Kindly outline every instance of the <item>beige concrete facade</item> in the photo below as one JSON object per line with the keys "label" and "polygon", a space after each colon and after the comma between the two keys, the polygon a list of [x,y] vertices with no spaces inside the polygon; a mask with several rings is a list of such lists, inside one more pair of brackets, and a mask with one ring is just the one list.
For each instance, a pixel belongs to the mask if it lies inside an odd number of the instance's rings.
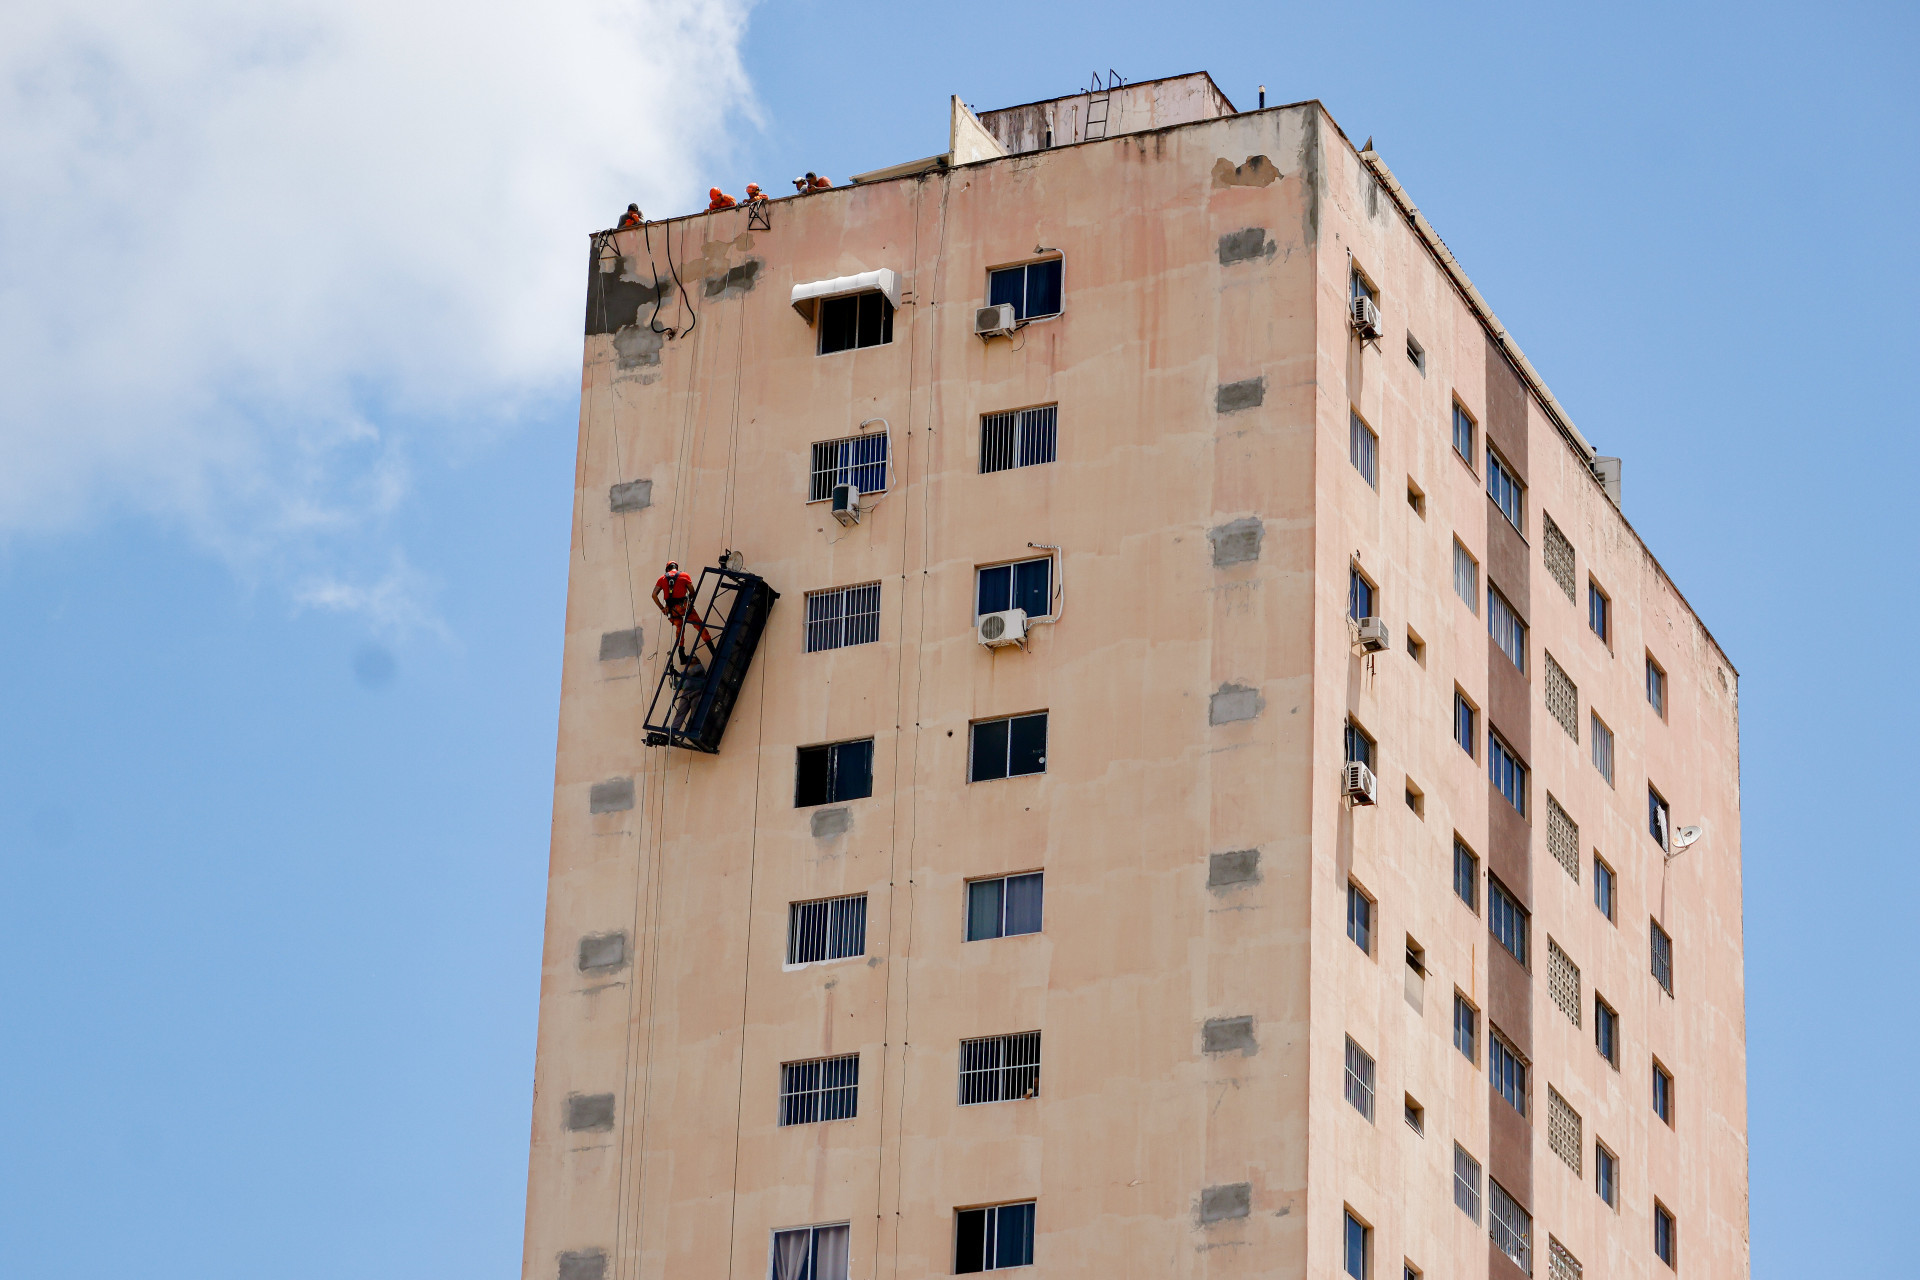
{"label": "beige concrete facade", "polygon": [[[1521,1273],[1454,1201],[1455,1143],[1531,1213],[1532,1270],[1554,1276],[1553,1243],[1595,1276],[1656,1276],[1655,1201],[1674,1216],[1679,1272],[1719,1278],[1749,1274],[1736,672],[1598,483],[1585,446],[1386,181],[1315,102],[1235,114],[1211,84],[1169,82],[1137,97],[1187,114],[1082,144],[1025,150],[995,111],[977,119],[1016,154],[775,202],[761,231],[741,208],[595,238],[590,283],[524,1266],[528,1280],[767,1276],[775,1230],[847,1222],[853,1278],[952,1274],[957,1208],[1034,1200],[1033,1275],[1119,1277],[1340,1276],[1348,1211],[1370,1226],[1371,1280]],[[646,600],[663,560],[707,565],[727,547],[782,593],[717,756],[641,745],[668,630]],[[1062,599],[1025,648],[983,648],[972,632],[975,568],[1041,554],[1058,546]],[[899,274],[891,343],[825,355],[788,298],[794,285],[881,270]],[[807,501],[811,443],[854,435],[875,418],[891,436],[893,483],[856,526]],[[1037,1098],[958,1106],[958,1042],[1033,1029],[1043,1033]],[[972,331],[992,267],[1062,256],[1062,312],[985,342]],[[801,967],[785,964],[789,903],[865,892],[865,954]],[[781,1064],[852,1052],[860,1056],[856,1117],[779,1126]],[[1044,709],[1050,717],[1044,774],[968,783],[969,724]],[[873,794],[827,810],[793,805],[797,747],[872,736]],[[969,880],[1044,870],[1044,928],[1026,936],[963,941]],[[879,582],[879,641],[805,653],[806,592]],[[982,475],[981,415],[1057,403],[1057,459]],[[1531,911],[1530,971],[1489,935],[1486,872]],[[1526,1115],[1489,1090],[1488,1021],[1530,1062]],[[1341,792],[1348,718],[1374,738],[1378,804],[1350,807]],[[1363,658],[1347,618],[1350,569],[1371,580],[1393,647]],[[1524,817],[1488,782],[1487,725],[1530,766]],[[1488,581],[1529,624],[1523,674],[1488,637]],[[1648,786],[1705,836],[1670,860],[1648,832]],[[1485,441],[1526,484],[1517,529],[1487,497]],[[1378,1063],[1371,1122],[1342,1093],[1348,1037]],[[1377,289],[1384,336],[1363,343],[1348,321],[1353,266]],[[1579,1173],[1549,1146],[1549,1089],[1581,1117]],[[1580,968],[1578,1027],[1549,992],[1549,942]],[[1577,742],[1546,707],[1547,654],[1577,687]],[[1547,849],[1548,797],[1578,824],[1576,878]],[[1545,561],[1546,516],[1573,547],[1574,599]],[[1348,882],[1374,901],[1370,953],[1347,936]],[[1620,1014],[1618,1067],[1594,1049],[1594,996]],[[1482,1014],[1475,1061],[1454,1047],[1454,992]],[[1650,974],[1651,919],[1673,936],[1673,995]],[[1454,840],[1480,858],[1476,910],[1454,892]],[[1374,484],[1350,460],[1352,413],[1378,434]],[[1619,1157],[1617,1208],[1595,1194],[1595,1141]],[[1612,783],[1591,763],[1591,716],[1616,735]],[[1452,736],[1456,689],[1480,715],[1471,757]],[[1650,1105],[1655,1058],[1677,1082],[1671,1126]],[[1480,566],[1474,604],[1455,593],[1455,540]],[[1610,641],[1588,628],[1588,579],[1611,597]],[[1617,873],[1614,919],[1595,908],[1593,858]],[[1455,400],[1476,422],[1471,457],[1452,447]],[[1646,657],[1667,673],[1664,718],[1645,696]],[[1402,962],[1408,941],[1425,951],[1423,981]],[[1424,1107],[1423,1133],[1402,1120],[1406,1097]]]}

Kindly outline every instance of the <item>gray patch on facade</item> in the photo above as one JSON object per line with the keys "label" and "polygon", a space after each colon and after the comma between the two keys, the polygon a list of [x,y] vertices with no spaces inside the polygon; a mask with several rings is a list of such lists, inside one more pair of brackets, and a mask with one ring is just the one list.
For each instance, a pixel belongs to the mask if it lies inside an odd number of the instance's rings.
{"label": "gray patch on facade", "polygon": [[1225,567],[1258,559],[1264,534],[1264,525],[1258,517],[1246,517],[1210,529],[1207,533],[1212,546],[1212,562],[1215,567]]}
{"label": "gray patch on facade", "polygon": [[1309,109],[1305,114],[1304,125],[1299,154],[1302,186],[1304,192],[1303,229],[1306,246],[1310,248],[1317,246],[1320,217],[1320,193],[1321,171],[1319,112]]}
{"label": "gray patch on facade", "polygon": [[627,938],[623,931],[607,934],[585,936],[580,939],[578,951],[578,968],[583,972],[614,970],[625,966],[627,959]]}
{"label": "gray patch on facade", "polygon": [[653,482],[649,478],[613,485],[609,491],[610,510],[619,513],[641,510],[652,505],[651,491]]}
{"label": "gray patch on facade", "polygon": [[1254,1032],[1254,1019],[1250,1016],[1207,1020],[1203,1027],[1203,1051],[1210,1054],[1238,1052],[1248,1057],[1258,1052]]}
{"label": "gray patch on facade", "polygon": [[1223,235],[1219,238],[1218,251],[1219,262],[1224,266],[1244,261],[1273,258],[1278,252],[1278,245],[1269,239],[1265,228],[1251,227]]}
{"label": "gray patch on facade", "polygon": [[1265,155],[1249,156],[1241,165],[1234,165],[1224,157],[1217,159],[1212,170],[1213,185],[1223,188],[1235,186],[1264,187],[1270,185],[1282,175]]}
{"label": "gray patch on facade", "polygon": [[592,1249],[582,1251],[564,1252],[559,1255],[557,1280],[606,1280],[608,1256],[604,1250]]}
{"label": "gray patch on facade", "polygon": [[1216,413],[1227,413],[1260,406],[1264,402],[1265,380],[1263,376],[1251,379],[1219,385],[1216,391]]}
{"label": "gray patch on facade", "polygon": [[601,637],[598,656],[601,662],[627,658],[636,658],[640,655],[642,634],[639,628],[603,633]]}
{"label": "gray patch on facade", "polygon": [[1209,709],[1209,724],[1217,725],[1253,719],[1259,715],[1264,708],[1264,698],[1256,689],[1242,685],[1227,683],[1211,695]]}
{"label": "gray patch on facade", "polygon": [[709,298],[720,296],[724,294],[737,295],[752,290],[757,280],[757,275],[762,265],[761,259],[750,259],[726,272],[709,277],[704,283],[704,295]]}
{"label": "gray patch on facade", "polygon": [[611,779],[592,785],[590,792],[590,813],[617,812],[631,810],[634,805],[634,788],[632,779],[628,777]]}
{"label": "gray patch on facade", "polygon": [[615,1099],[612,1093],[585,1095],[576,1093],[567,1095],[565,1126],[568,1131],[609,1131],[614,1127]]}
{"label": "gray patch on facade", "polygon": [[811,833],[817,838],[836,836],[844,834],[851,829],[851,810],[845,806],[827,809],[817,810],[811,815]]}
{"label": "gray patch on facade", "polygon": [[1208,889],[1217,889],[1243,884],[1260,882],[1259,849],[1248,849],[1211,854],[1209,861]]}
{"label": "gray patch on facade", "polygon": [[1201,1193],[1198,1204],[1198,1217],[1201,1224],[1248,1217],[1250,1213],[1251,1183],[1244,1182],[1207,1187]]}
{"label": "gray patch on facade", "polygon": [[664,332],[654,332],[650,326],[626,325],[615,332],[613,341],[619,369],[631,369],[646,365],[658,365],[665,336]]}

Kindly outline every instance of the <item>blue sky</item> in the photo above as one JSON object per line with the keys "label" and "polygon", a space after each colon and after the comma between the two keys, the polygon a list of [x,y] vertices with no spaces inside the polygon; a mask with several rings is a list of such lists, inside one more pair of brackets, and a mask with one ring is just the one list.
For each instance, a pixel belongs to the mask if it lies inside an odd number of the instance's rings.
{"label": "blue sky", "polygon": [[132,3],[0,17],[0,999],[0,1272],[43,1277],[512,1277],[518,1270],[576,413],[582,237],[633,198],[656,214],[692,209],[707,186],[848,173],[942,150],[949,92],[984,108],[1072,91],[1109,66],[1134,79],[1207,68],[1239,105],[1320,97],[1355,141],[1370,136],[1600,452],[1624,456],[1626,511],[1741,670],[1755,1275],[1902,1274],[1915,1121],[1898,1088],[1917,1056],[1910,968],[1914,683],[1897,640],[1914,630],[1911,369],[1916,341],[1916,16],[1899,5],[1621,7],[1569,16],[1536,6],[1206,7],[976,4],[958,12],[850,2],[683,9],[662,0],[554,4],[550,16],[433,0],[255,12],[231,0],[184,0],[159,17]]}

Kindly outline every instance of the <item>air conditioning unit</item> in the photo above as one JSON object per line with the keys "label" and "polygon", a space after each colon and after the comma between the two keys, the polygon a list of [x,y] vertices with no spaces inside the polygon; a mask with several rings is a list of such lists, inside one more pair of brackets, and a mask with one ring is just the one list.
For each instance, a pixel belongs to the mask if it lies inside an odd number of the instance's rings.
{"label": "air conditioning unit", "polygon": [[1364,652],[1372,653],[1386,650],[1391,647],[1390,631],[1386,623],[1380,618],[1368,617],[1359,620],[1357,628],[1357,641]]}
{"label": "air conditioning unit", "polygon": [[978,620],[976,626],[976,638],[979,643],[990,648],[1021,643],[1025,638],[1027,630],[1027,616],[1022,608],[984,614]]}
{"label": "air conditioning unit", "polygon": [[858,523],[861,513],[860,499],[862,495],[856,485],[842,483],[832,487],[830,507],[833,517],[843,525],[852,525]]}
{"label": "air conditioning unit", "polygon": [[1353,298],[1351,304],[1351,323],[1362,338],[1373,339],[1380,338],[1383,334],[1379,309],[1372,297],[1362,294]]}
{"label": "air conditioning unit", "polygon": [[974,324],[974,333],[983,339],[1010,334],[1015,330],[1017,320],[1014,307],[1010,304],[997,304],[976,309]]}
{"label": "air conditioning unit", "polygon": [[1355,804],[1372,805],[1376,803],[1376,780],[1374,774],[1365,764],[1358,762],[1349,762],[1344,766],[1343,796]]}

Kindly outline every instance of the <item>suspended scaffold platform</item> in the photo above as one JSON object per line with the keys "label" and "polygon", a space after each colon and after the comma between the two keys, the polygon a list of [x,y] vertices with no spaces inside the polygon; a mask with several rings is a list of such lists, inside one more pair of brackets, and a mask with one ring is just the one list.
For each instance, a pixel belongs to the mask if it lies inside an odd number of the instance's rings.
{"label": "suspended scaffold platform", "polygon": [[716,754],[777,593],[758,575],[723,567],[703,567],[685,621],[669,624],[667,659],[644,725],[646,746],[673,746],[709,754]]}

